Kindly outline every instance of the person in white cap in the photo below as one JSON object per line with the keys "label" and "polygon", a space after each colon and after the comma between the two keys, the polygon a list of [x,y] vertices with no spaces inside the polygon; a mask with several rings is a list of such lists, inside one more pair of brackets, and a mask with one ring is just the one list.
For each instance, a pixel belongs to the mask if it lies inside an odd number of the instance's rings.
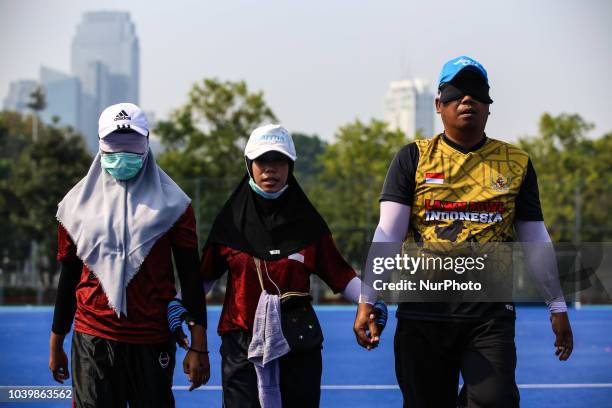
{"label": "person in white cap", "polygon": [[86,176],[69,191],[58,206],[58,257],[61,267],[50,342],[49,367],[56,381],[62,382],[69,377],[67,357],[63,350],[63,341],[74,319],[74,331],[72,339],[73,407],[147,407],[173,407],[172,382],[176,349],[166,320],[166,304],[176,296],[172,259],[174,255],[185,305],[195,320],[192,330],[192,345],[183,362],[183,368],[194,388],[207,381],[209,374],[205,328],[205,305],[201,281],[198,275],[199,261],[194,213],[188,197],[157,165],[148,144],[148,126],[146,117],[140,108],[130,103],[120,103],[106,108],[99,119],[99,150]]}
{"label": "person in white cap", "polygon": [[[361,293],[361,282],[354,271],[337,250],[327,224],[310,202],[293,175],[293,167],[297,156],[291,134],[281,125],[267,125],[255,129],[251,134],[245,149],[246,174],[216,218],[204,248],[200,272],[206,287],[211,288],[216,280],[228,272],[227,288],[218,328],[221,338],[223,405],[228,408],[272,407],[318,407],[320,398],[322,332],[309,296],[311,275],[316,274],[335,292],[356,303],[360,301],[374,303],[375,299]],[[373,315],[370,328],[373,335],[371,347],[376,347],[380,330]],[[280,321],[276,308],[279,297],[281,301]]]}

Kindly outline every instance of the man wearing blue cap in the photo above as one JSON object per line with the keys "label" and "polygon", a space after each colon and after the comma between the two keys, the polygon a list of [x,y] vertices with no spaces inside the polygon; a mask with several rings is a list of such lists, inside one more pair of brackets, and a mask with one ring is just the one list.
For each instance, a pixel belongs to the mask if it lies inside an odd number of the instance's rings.
{"label": "man wearing blue cap", "polygon": [[[491,102],[487,72],[480,63],[469,57],[463,56],[447,61],[440,74],[435,105],[444,125],[444,132],[429,139],[416,141],[403,147],[391,162],[380,199],[380,219],[373,241],[378,242],[458,243],[471,242],[486,244],[515,241],[528,242],[535,250],[526,254],[528,266],[535,264],[538,268],[530,268],[541,286],[552,285],[545,299],[551,313],[552,329],[556,336],[556,353],[560,360],[567,360],[572,352],[573,342],[565,301],[557,283],[555,255],[543,220],[535,171],[526,152],[507,143],[486,137],[485,130]],[[515,380],[516,352],[514,340],[515,320],[514,304],[510,302],[445,302],[405,302],[399,304],[397,312],[398,322],[394,341],[396,376],[403,395],[405,407],[518,407],[519,395]],[[366,317],[358,310],[355,327],[366,326]],[[458,398],[457,392],[460,373],[466,385]]]}

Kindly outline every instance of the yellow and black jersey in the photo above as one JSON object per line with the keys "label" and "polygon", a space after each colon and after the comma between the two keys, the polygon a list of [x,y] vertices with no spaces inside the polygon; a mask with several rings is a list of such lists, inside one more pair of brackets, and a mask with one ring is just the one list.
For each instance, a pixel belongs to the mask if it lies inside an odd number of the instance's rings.
{"label": "yellow and black jersey", "polygon": [[[508,143],[485,137],[480,143],[467,150],[448,139],[443,133],[430,139],[416,141],[402,148],[392,161],[386,177],[380,201],[394,201],[411,207],[410,225],[406,235],[407,240],[427,243],[498,242],[508,242],[513,240],[513,224],[516,219],[535,221],[543,220],[535,171],[526,152]],[[402,305],[398,312],[409,307]]]}

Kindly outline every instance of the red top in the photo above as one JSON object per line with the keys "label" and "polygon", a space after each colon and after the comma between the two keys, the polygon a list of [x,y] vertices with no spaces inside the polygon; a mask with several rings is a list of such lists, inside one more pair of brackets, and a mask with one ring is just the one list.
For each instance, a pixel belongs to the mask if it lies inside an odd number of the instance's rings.
{"label": "red top", "polygon": [[[127,286],[127,316],[117,317],[116,313],[108,306],[108,301],[99,281],[90,271],[87,266],[83,266],[80,280],[76,288],[77,311],[75,315],[74,330],[86,334],[127,343],[152,344],[168,341],[171,334],[168,328],[167,313],[167,305],[176,295],[171,249],[177,247],[197,248],[196,224],[191,204],[173,227],[156,242],[145,259],[140,269]],[[58,248],[57,259],[60,261],[77,259],[75,245],[62,225],[58,229]]]}
{"label": "red top", "polygon": [[[212,245],[204,250],[200,271],[204,281],[212,281],[220,278],[225,272],[229,270],[224,303],[218,327],[219,335],[234,330],[247,330],[252,331],[255,313],[261,290],[253,257],[246,253],[221,245]],[[341,292],[356,275],[354,271],[338,252],[331,235],[324,235],[319,241],[315,242],[293,255],[274,261],[261,262],[261,267],[264,287],[268,293],[277,294],[277,289],[267,276],[265,270],[283,294],[290,291],[310,292],[310,274],[316,274],[336,293]]]}

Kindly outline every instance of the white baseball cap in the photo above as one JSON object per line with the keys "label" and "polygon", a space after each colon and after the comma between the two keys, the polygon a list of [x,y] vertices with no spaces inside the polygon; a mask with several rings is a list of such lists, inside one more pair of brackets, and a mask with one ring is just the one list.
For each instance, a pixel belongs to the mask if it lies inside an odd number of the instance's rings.
{"label": "white baseball cap", "polygon": [[108,107],[101,113],[99,120],[99,131],[98,129],[99,138],[102,139],[114,131],[119,130],[130,129],[147,137],[149,130],[148,122],[144,113],[137,105],[130,103],[119,103]]}
{"label": "white baseball cap", "polygon": [[271,124],[259,127],[252,131],[245,148],[245,155],[248,159],[253,160],[265,153],[272,151],[277,151],[287,156],[294,162],[297,157],[294,143],[290,133],[283,126],[276,124]]}

